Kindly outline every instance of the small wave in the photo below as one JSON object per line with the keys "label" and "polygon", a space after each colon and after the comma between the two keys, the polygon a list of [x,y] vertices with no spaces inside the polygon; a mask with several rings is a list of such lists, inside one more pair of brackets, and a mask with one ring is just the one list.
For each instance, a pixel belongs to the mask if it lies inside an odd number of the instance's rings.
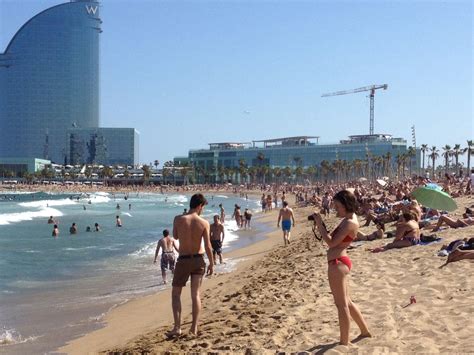
{"label": "small wave", "polygon": [[7,225],[13,223],[32,220],[32,219],[37,218],[53,216],[56,217],[63,216],[62,212],[56,209],[52,208],[44,208],[38,211],[30,211],[14,213],[0,214],[0,225]]}
{"label": "small wave", "polygon": [[36,340],[39,336],[30,336],[32,337],[23,338],[20,333],[19,333],[14,329],[4,329],[0,335],[0,346],[4,346],[18,344]]}
{"label": "small wave", "polygon": [[219,198],[221,198],[226,199],[230,197],[223,195],[215,195],[214,197]]}
{"label": "small wave", "polygon": [[148,244],[134,252],[129,254],[129,256],[141,258],[142,257],[147,257],[151,255],[155,252],[156,248],[156,242],[153,242]]}
{"label": "small wave", "polygon": [[45,208],[55,206],[73,205],[75,202],[69,199],[60,199],[56,200],[45,200],[26,202],[19,203],[18,205],[23,207],[30,208]]}
{"label": "small wave", "polygon": [[123,212],[120,214],[125,215],[131,217],[133,217],[130,213],[126,212]]}

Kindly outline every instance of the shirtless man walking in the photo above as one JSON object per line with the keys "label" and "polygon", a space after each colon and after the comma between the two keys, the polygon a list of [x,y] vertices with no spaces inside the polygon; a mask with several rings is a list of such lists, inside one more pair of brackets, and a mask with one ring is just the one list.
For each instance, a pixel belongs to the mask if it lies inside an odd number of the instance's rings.
{"label": "shirtless man walking", "polygon": [[222,245],[225,237],[224,226],[220,223],[218,215],[214,215],[214,223],[210,225],[210,238],[211,244],[213,251],[214,264],[216,264],[216,253],[219,257],[220,264],[222,264]]}
{"label": "shirtless man walking", "polygon": [[173,240],[169,235],[169,232],[166,228],[163,232],[163,237],[158,241],[154,259],[154,263],[156,263],[160,248],[162,249],[161,262],[160,261],[161,270],[162,274],[163,284],[167,284],[166,275],[166,269],[169,269],[173,274],[175,267],[175,259],[174,250],[178,251],[175,244]]}
{"label": "shirtless man walking", "polygon": [[282,225],[283,237],[285,246],[290,243],[290,231],[293,223],[293,228],[295,225],[294,215],[292,209],[288,207],[288,202],[284,201],[283,204],[283,208],[280,209],[277,225],[279,228],[280,226],[280,220]]}
{"label": "shirtless man walking", "polygon": [[[166,334],[169,337],[175,337],[181,335],[181,317],[182,313],[181,304],[181,295],[182,289],[186,284],[190,276],[191,278],[192,320],[191,333],[196,336],[198,332],[198,323],[201,306],[200,292],[201,284],[206,268],[206,264],[204,260],[204,250],[207,255],[209,261],[209,265],[207,269],[207,275],[212,275],[214,263],[212,253],[210,239],[210,227],[209,222],[200,217],[204,207],[208,203],[202,194],[194,194],[190,201],[190,209],[188,214],[176,216],[174,220],[173,229],[173,235],[176,240],[179,240],[179,255],[174,274],[172,285],[172,305],[174,320],[174,328]],[[204,248],[200,245],[204,241]]]}

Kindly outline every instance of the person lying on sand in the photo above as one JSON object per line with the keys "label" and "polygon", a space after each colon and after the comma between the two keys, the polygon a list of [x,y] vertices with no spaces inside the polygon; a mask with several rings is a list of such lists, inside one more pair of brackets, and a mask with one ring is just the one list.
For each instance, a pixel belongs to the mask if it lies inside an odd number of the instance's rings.
{"label": "person lying on sand", "polygon": [[446,263],[454,262],[467,259],[474,260],[474,250],[467,250],[455,249],[454,251],[449,254],[448,259]]}
{"label": "person lying on sand", "polygon": [[355,241],[372,241],[376,239],[382,239],[384,236],[385,231],[385,227],[384,223],[378,222],[376,224],[377,230],[370,234],[366,234],[360,231],[357,234]]}
{"label": "person lying on sand", "polygon": [[474,225],[474,219],[473,217],[469,217],[461,219],[455,219],[450,217],[446,215],[442,215],[439,219],[437,224],[433,230],[433,232],[439,231],[443,223],[450,227],[451,228],[462,228]]}

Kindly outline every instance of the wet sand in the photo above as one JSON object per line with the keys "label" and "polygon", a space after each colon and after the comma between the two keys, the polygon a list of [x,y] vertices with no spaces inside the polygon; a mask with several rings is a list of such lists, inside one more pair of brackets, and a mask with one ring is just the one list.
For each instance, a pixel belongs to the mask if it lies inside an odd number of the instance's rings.
{"label": "wet sand", "polygon": [[[106,318],[107,326],[73,342],[59,351],[68,353],[127,352],[137,353],[142,352],[161,353],[166,351],[177,352],[298,352],[302,351],[333,354],[338,353],[468,353],[472,351],[474,300],[472,274],[474,263],[470,261],[461,261],[439,268],[447,260],[436,255],[442,244],[460,238],[474,236],[474,227],[444,230],[437,233],[444,241],[425,246],[417,246],[374,254],[367,250],[386,244],[389,240],[360,243],[348,252],[353,262],[350,280],[351,297],[359,306],[369,325],[374,338],[357,339],[359,333],[355,323],[351,324],[351,346],[338,346],[339,334],[337,314],[327,280],[326,248],[314,238],[306,218],[311,209],[297,209],[297,225],[293,232],[293,243],[284,249],[279,229],[269,234],[266,240],[235,252],[232,256],[245,259],[234,273],[214,276],[204,282],[200,335],[198,339],[185,334],[189,331],[191,317],[189,286],[183,292],[184,335],[180,339],[168,340],[163,333],[172,326],[170,290],[135,300],[112,311]],[[472,199],[458,200],[460,207],[472,204]],[[337,221],[333,216],[327,223],[330,230]],[[276,221],[276,212],[263,218]],[[418,303],[409,305],[412,294]],[[365,227],[363,231],[372,231],[374,227]]]}

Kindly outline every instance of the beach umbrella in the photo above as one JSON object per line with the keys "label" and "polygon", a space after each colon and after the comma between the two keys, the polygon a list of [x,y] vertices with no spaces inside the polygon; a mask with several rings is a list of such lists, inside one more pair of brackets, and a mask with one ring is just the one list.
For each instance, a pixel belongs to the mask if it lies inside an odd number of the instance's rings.
{"label": "beach umbrella", "polygon": [[433,209],[449,211],[453,211],[457,209],[457,205],[453,198],[447,193],[435,186],[430,186],[426,186],[417,188],[413,191],[411,195],[417,199],[419,203],[429,208]]}
{"label": "beach umbrella", "polygon": [[387,182],[381,179],[377,179],[376,181],[381,187],[385,187],[387,184]]}

